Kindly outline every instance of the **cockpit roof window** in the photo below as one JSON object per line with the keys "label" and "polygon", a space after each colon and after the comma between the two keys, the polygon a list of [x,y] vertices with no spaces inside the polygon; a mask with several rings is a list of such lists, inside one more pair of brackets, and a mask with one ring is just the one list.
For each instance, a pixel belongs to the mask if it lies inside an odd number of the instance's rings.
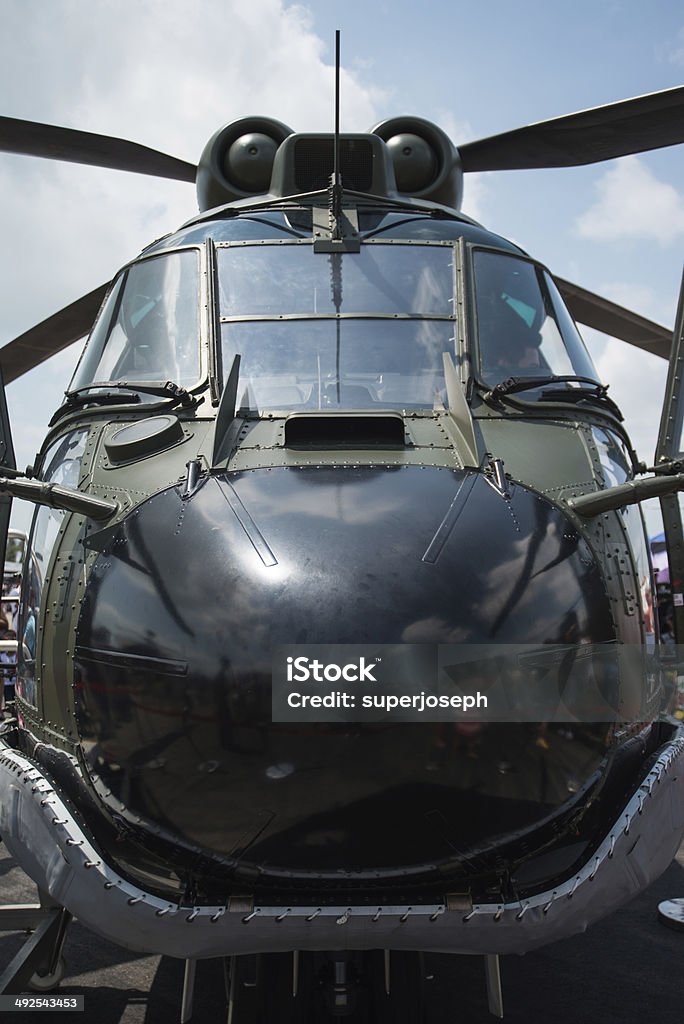
{"label": "cockpit roof window", "polygon": [[[296,237],[311,239],[313,232],[313,206],[294,206],[285,210],[267,210],[225,214],[192,221],[182,227],[178,231],[159,240],[146,250],[147,255],[187,245],[197,245],[209,239],[217,244],[244,241],[260,241],[286,240]],[[462,238],[471,244],[494,245],[512,252],[521,252],[518,247],[469,220],[455,217],[433,217],[420,210],[389,211],[380,207],[358,208],[358,230],[362,239],[430,241],[452,241]]]}
{"label": "cockpit roof window", "polygon": [[200,299],[199,250],[187,249],[143,259],[132,264],[120,274],[107,298],[91,334],[70,386],[70,391],[97,383],[160,381],[171,380],[187,388],[195,385],[200,377]]}
{"label": "cockpit roof window", "polygon": [[240,241],[253,241],[286,239],[303,235],[311,236],[311,211],[308,210],[308,228],[296,216],[297,211],[292,211],[292,217],[288,218],[280,211],[266,211],[262,214],[241,215],[214,219],[186,226],[176,233],[158,241],[148,250],[148,254],[184,245],[196,245],[210,239],[216,243]]}

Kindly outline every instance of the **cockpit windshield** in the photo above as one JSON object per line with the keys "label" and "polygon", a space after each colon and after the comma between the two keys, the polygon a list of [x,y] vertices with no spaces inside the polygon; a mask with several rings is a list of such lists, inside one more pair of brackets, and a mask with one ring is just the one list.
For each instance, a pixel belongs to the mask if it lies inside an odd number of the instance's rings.
{"label": "cockpit windshield", "polygon": [[576,375],[598,381],[598,376],[580,335],[552,279],[543,268],[523,258],[486,250],[475,250],[473,256],[480,378],[487,384],[494,386],[511,377],[534,377],[547,378],[551,375]]}
{"label": "cockpit windshield", "polygon": [[192,249],[164,254],[138,261],[122,272],[108,296],[76,371],[70,391],[96,383],[159,381],[171,380],[183,386],[195,385],[200,375],[199,280],[199,251]]}
{"label": "cockpit windshield", "polygon": [[227,375],[236,354],[241,354],[239,406],[250,410],[303,408],[432,407],[444,401],[443,352],[455,353],[454,250],[452,243],[412,244],[365,243],[358,253],[315,254],[310,243],[280,242],[273,244],[218,245],[218,259],[223,369]]}

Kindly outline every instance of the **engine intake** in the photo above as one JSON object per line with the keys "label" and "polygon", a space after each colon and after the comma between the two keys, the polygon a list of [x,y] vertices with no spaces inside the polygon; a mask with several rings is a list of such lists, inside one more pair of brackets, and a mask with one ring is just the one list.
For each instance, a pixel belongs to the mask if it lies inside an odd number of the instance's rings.
{"label": "engine intake", "polygon": [[292,134],[292,129],[275,119],[263,117],[245,117],[226,125],[214,134],[205,147],[199,162],[196,181],[198,204],[202,212],[224,204],[268,192],[276,152],[283,141]]}
{"label": "engine intake", "polygon": [[[196,182],[199,207],[202,212],[236,201],[262,195],[284,197],[324,190],[329,185],[334,163],[334,137],[331,133],[297,134],[278,120],[264,117],[246,117],[226,125],[214,134],[205,147],[199,162]],[[403,116],[380,122],[367,134],[341,134],[339,153],[342,183],[348,190],[389,197],[400,195],[460,209],[462,195],[462,169],[458,151],[444,131],[429,121],[415,117]]]}
{"label": "engine intake", "polygon": [[419,199],[437,202],[459,210],[462,199],[462,168],[458,151],[444,131],[431,122],[418,117],[402,116],[380,122],[370,131],[385,142],[393,164],[398,192]]}

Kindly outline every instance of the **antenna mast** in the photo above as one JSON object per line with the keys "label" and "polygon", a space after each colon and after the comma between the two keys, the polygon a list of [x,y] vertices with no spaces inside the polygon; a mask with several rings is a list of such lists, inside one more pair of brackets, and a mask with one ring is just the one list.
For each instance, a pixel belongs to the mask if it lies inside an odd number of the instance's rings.
{"label": "antenna mast", "polygon": [[[340,162],[340,30],[336,30],[335,37],[335,127],[333,141],[333,166],[329,181],[329,187],[327,191],[329,207],[328,212],[330,237],[318,237],[314,239],[313,252],[331,254],[346,252],[358,253],[360,249],[360,242],[357,228],[351,224],[343,211],[343,188]],[[333,277],[332,286],[334,294],[340,296],[335,302],[341,301],[341,263],[332,261],[330,266]]]}
{"label": "antenna mast", "polygon": [[332,238],[338,241],[341,237],[340,222],[342,211],[342,188],[339,161],[340,141],[339,121],[340,102],[340,29],[335,32],[335,123],[333,172],[331,185]]}

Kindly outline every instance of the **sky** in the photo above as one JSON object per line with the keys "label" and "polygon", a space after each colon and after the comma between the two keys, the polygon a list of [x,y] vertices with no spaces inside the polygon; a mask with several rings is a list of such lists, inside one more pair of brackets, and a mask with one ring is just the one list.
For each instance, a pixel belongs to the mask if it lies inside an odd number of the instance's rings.
{"label": "sky", "polygon": [[[333,129],[334,31],[342,31],[341,129],[362,132],[384,118],[409,113],[442,125],[456,144],[566,113],[678,85],[684,81],[684,8],[677,2],[654,0],[648,5],[616,0],[577,0],[571,5],[528,0],[480,4],[424,1],[418,18],[415,0],[290,3],[277,0],[0,0],[0,113],[124,137],[196,163],[207,139],[224,123],[249,114],[277,117],[297,131]],[[669,326],[674,322],[684,248],[684,145],[583,168],[468,175],[463,211],[516,242],[558,274]],[[0,345],[106,280],[151,240],[178,227],[196,211],[193,185],[0,153]],[[665,362],[588,330],[582,330],[603,380],[621,406],[639,457],[652,463],[666,371]],[[59,405],[82,347],[79,343],[7,387],[18,467],[33,462],[51,414]],[[25,504],[14,502],[13,524],[26,529],[30,517]],[[649,514],[649,529],[657,533],[657,520]]]}

